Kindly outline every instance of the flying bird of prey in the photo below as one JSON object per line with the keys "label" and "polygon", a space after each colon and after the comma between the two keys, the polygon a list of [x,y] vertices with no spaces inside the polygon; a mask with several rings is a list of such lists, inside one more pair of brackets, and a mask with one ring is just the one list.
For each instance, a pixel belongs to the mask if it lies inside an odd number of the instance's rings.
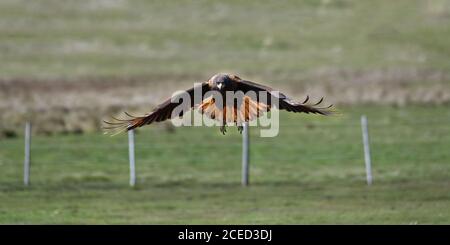
{"label": "flying bird of prey", "polygon": [[[204,82],[197,86],[185,91],[190,98],[190,102],[185,109],[191,109],[197,107],[199,112],[210,118],[218,121],[220,125],[220,131],[225,134],[227,124],[236,124],[240,133],[243,128],[242,123],[250,121],[259,117],[265,112],[269,111],[273,107],[291,112],[298,112],[328,115],[331,113],[330,109],[332,105],[325,107],[319,107],[323,100],[323,98],[314,104],[308,104],[309,96],[301,103],[295,102],[283,94],[269,87],[257,83],[242,79],[236,75],[219,73],[213,76],[208,81]],[[113,122],[104,122],[109,125],[103,128],[110,130],[130,130],[150,124],[154,122],[159,122],[183,116],[184,111],[173,113],[176,108],[182,105],[182,100],[175,100],[171,97],[157,106],[154,110],[145,116],[137,117],[124,113],[131,118],[125,119],[119,119],[115,118]],[[226,101],[226,92],[238,92],[241,91],[243,95],[241,99],[237,101]],[[213,96],[207,96],[209,92],[215,92],[222,95],[223,101],[219,101]],[[196,103],[194,96],[196,90],[200,90],[201,97],[199,103]],[[253,94],[254,96],[247,96],[249,92]]]}

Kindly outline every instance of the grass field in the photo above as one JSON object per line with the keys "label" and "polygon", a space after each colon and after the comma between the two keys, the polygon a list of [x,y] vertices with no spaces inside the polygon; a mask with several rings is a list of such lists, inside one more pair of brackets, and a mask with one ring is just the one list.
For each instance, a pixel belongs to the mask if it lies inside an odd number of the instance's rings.
{"label": "grass field", "polygon": [[48,0],[32,1],[0,0],[0,133],[0,137],[13,131],[17,132],[25,120],[34,120],[36,129],[42,133],[67,132],[90,132],[98,130],[101,119],[123,110],[134,110],[142,114],[176,90],[190,88],[194,82],[204,81],[217,72],[233,72],[244,78],[270,85],[295,97],[303,98],[307,94],[316,97],[325,96],[330,104],[350,104],[365,103],[406,105],[410,103],[445,104],[450,103],[450,28],[450,0],[384,0],[260,1],[256,3],[240,0],[226,1],[144,1],[140,0],[82,1],[64,1]]}
{"label": "grass field", "polygon": [[[258,138],[257,128],[251,128],[251,186],[247,188],[240,187],[241,139],[235,128],[230,128],[226,136],[220,135],[218,128],[196,127],[177,128],[174,132],[164,130],[159,126],[149,127],[137,133],[137,157],[138,185],[134,190],[128,187],[127,141],[125,134],[111,137],[98,134],[46,136],[33,137],[31,187],[22,187],[23,140],[19,138],[0,141],[0,223],[29,224],[43,223],[122,224],[331,224],[450,224],[450,150],[450,112],[446,106],[416,106],[402,107],[363,106],[341,108],[342,116],[327,118],[315,116],[311,117],[282,113],[281,132],[277,138]],[[362,113],[368,114],[373,154],[374,185],[366,187],[359,118]]]}
{"label": "grass field", "polygon": [[293,82],[300,78],[310,78],[307,74],[319,70],[349,69],[354,70],[406,69],[446,70],[450,69],[448,60],[450,31],[448,25],[450,18],[450,4],[448,0],[401,0],[359,1],[351,0],[295,1],[291,0],[251,2],[239,0],[227,1],[145,1],[141,0],[129,1],[122,0],[102,1],[59,1],[55,0],[27,1],[1,0],[0,5],[0,59],[4,61],[0,69],[1,77],[22,78],[68,78],[92,76],[136,76],[191,77],[201,78],[210,75],[211,71],[227,70],[252,76],[266,75],[271,80],[282,79],[287,82]]}
{"label": "grass field", "polygon": [[[450,224],[450,0],[340,0],[226,1],[186,0],[174,1],[114,0],[108,1],[0,0],[0,173],[0,224],[118,224],[268,224]],[[127,136],[106,137],[100,133],[101,120],[125,111],[140,114],[146,113],[176,90],[188,88],[218,72],[232,72],[244,78],[272,86],[301,101],[308,94],[314,100],[324,96],[325,102],[335,104],[344,115],[328,118],[282,113],[281,132],[277,138],[259,138],[257,129],[251,128],[251,187],[240,187],[241,137],[231,127],[227,136],[222,136],[217,128],[191,127],[171,129],[165,124],[144,128],[137,133],[137,152],[138,186],[133,189],[128,187]],[[368,114],[373,154],[374,186],[366,186],[359,116]],[[25,189],[22,184],[23,145],[22,132],[25,121],[33,121],[33,130],[31,187]]]}

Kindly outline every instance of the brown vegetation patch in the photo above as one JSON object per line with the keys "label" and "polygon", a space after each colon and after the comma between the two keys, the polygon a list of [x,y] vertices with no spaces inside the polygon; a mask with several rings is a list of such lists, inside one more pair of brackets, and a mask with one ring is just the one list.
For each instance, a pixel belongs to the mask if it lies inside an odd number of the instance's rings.
{"label": "brown vegetation patch", "polygon": [[[32,121],[36,132],[49,134],[56,133],[87,132],[99,130],[101,126],[101,120],[125,111],[137,114],[143,114],[149,112],[154,106],[177,90],[184,89],[191,87],[194,81],[201,81],[198,77],[172,76],[157,76],[148,78],[141,77],[135,78],[90,78],[74,80],[26,80],[20,79],[0,80],[0,127],[3,137],[14,132],[20,131],[24,122],[28,120]],[[347,70],[321,69],[309,73],[301,78],[269,84],[300,100],[307,94],[317,98],[325,95],[327,102],[342,105],[364,103],[369,103],[391,105],[405,105],[409,103],[422,104],[442,104],[450,102],[450,74],[442,71],[419,70],[415,69],[402,69],[361,71]]]}

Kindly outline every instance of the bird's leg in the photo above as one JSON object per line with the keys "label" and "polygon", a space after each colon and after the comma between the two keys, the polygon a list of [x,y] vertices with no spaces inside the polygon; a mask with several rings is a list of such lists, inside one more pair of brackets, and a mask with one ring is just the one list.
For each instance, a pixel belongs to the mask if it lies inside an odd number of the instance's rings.
{"label": "bird's leg", "polygon": [[220,133],[221,131],[224,136],[226,132],[226,126],[224,123],[221,127],[220,125]]}
{"label": "bird's leg", "polygon": [[242,125],[238,125],[237,127],[238,129],[238,131],[241,135],[243,131],[243,129],[244,129]]}

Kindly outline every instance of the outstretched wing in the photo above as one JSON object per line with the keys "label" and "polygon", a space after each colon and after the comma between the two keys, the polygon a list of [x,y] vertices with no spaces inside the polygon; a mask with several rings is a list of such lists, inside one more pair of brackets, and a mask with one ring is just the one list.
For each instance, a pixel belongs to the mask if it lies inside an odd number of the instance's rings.
{"label": "outstretched wing", "polygon": [[[301,103],[296,102],[291,99],[282,93],[275,90],[267,86],[259,84],[254,82],[243,80],[239,80],[237,83],[237,89],[245,93],[252,91],[256,93],[256,98],[258,99],[257,103],[265,103],[269,107],[275,106],[274,100],[278,100],[278,109],[293,112],[313,113],[316,114],[327,115],[331,114],[330,107],[331,109],[332,105],[325,107],[318,107],[323,102],[323,98],[314,104],[308,104],[309,96]],[[260,97],[260,92],[265,95],[266,101]]]}
{"label": "outstretched wing", "polygon": [[[103,128],[107,130],[112,130],[117,133],[125,130],[129,130],[156,122],[159,122],[176,117],[182,117],[184,112],[195,106],[195,104],[201,102],[204,95],[209,89],[208,82],[203,82],[203,83],[190,89],[185,91],[189,95],[191,103],[186,105],[186,108],[181,108],[181,112],[177,115],[172,115],[175,108],[179,106],[183,103],[183,99],[182,94],[178,94],[173,96],[157,106],[152,112],[144,116],[138,117],[133,116],[125,112],[126,115],[131,118],[125,119],[112,118],[115,120],[112,122],[104,121],[108,126]],[[194,94],[198,94],[196,93],[201,94],[201,98],[194,98]]]}

